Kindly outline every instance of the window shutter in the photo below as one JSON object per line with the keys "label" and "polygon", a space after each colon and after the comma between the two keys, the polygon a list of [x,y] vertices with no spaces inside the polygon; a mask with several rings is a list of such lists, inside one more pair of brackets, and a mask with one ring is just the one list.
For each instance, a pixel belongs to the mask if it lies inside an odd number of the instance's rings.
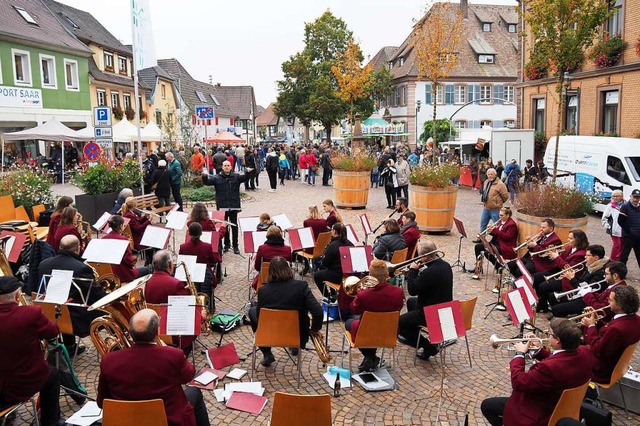
{"label": "window shutter", "polygon": [[478,95],[476,95],[476,90],[479,90],[479,85],[471,84],[469,84],[468,87],[468,102],[474,101],[474,100],[478,99]]}
{"label": "window shutter", "polygon": [[425,87],[425,104],[432,104],[432,94],[431,92],[432,88],[431,84],[426,84]]}
{"label": "window shutter", "polygon": [[452,84],[446,84],[445,87],[445,104],[450,105],[454,103],[454,85]]}
{"label": "window shutter", "polygon": [[480,128],[480,121],[478,120],[470,120],[469,123],[469,128]]}
{"label": "window shutter", "polygon": [[494,98],[498,99],[494,100],[494,104],[498,104],[499,105],[503,104],[502,98],[503,99],[504,97],[503,84],[495,84],[494,87]]}

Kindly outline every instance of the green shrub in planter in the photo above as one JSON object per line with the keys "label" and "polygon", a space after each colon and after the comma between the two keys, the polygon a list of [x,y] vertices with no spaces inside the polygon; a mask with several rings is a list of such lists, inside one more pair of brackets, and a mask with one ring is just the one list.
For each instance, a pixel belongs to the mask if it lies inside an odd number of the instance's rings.
{"label": "green shrub in planter", "polygon": [[200,202],[211,201],[215,199],[212,189],[209,187],[202,186],[197,188],[183,188],[181,192],[182,197],[186,200],[196,202]]}
{"label": "green shrub in planter", "polygon": [[440,163],[442,164],[432,165],[431,164],[418,166],[413,168],[410,173],[409,178],[410,183],[414,185],[435,188],[443,188],[452,185],[451,179],[460,178],[460,166],[454,163]]}
{"label": "green shrub in planter", "polygon": [[39,204],[51,204],[54,198],[51,189],[51,182],[46,175],[36,173],[30,169],[26,168],[18,168],[7,173],[0,181],[0,195],[12,195],[15,206],[23,205],[27,210],[33,206]]}
{"label": "green shrub in planter", "polygon": [[138,162],[132,159],[126,160],[117,166],[105,159],[101,159],[96,165],[88,167],[74,177],[73,182],[84,191],[87,195],[96,195],[113,192],[118,192],[124,188],[137,188],[140,186],[141,172]]}

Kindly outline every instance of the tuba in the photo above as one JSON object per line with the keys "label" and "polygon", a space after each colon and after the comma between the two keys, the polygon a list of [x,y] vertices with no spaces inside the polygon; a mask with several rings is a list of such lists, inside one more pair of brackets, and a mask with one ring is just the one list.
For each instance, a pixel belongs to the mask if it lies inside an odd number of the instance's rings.
{"label": "tuba", "polygon": [[321,331],[315,331],[311,330],[309,333],[309,336],[314,346],[319,357],[323,364],[327,364],[331,359],[328,349],[325,343],[324,337]]}
{"label": "tuba", "polygon": [[120,278],[114,273],[109,273],[101,275],[98,273],[97,269],[88,262],[83,262],[91,268],[94,276],[95,283],[103,288],[106,293],[110,293],[115,290],[121,286]]}
{"label": "tuba", "polygon": [[370,276],[366,276],[360,279],[355,276],[348,276],[344,281],[343,287],[344,291],[348,296],[355,297],[360,290],[372,288],[376,286],[380,282],[374,277]]}
{"label": "tuba", "polygon": [[186,263],[182,261],[175,266],[177,267],[182,266],[184,269],[186,279],[187,287],[191,294],[195,297],[196,301],[196,305],[201,307],[201,315],[202,321],[201,326],[201,330],[206,330],[203,334],[209,334],[210,330],[210,320],[211,314],[209,310],[209,297],[206,293],[198,292],[195,285],[191,279]]}

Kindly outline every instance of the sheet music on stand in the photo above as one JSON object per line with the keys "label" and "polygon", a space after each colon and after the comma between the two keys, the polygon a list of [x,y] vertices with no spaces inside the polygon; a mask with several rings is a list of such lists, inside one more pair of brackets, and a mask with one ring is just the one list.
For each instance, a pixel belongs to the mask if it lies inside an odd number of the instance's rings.
{"label": "sheet music on stand", "polygon": [[454,299],[454,301],[433,305],[425,306],[424,311],[427,327],[429,334],[429,340],[434,344],[462,337],[466,334],[466,330],[464,326],[460,301]]}
{"label": "sheet music on stand", "polygon": [[372,250],[372,246],[359,246],[355,247],[349,246],[343,246],[339,248],[341,264],[343,273],[347,274],[367,272],[369,271],[369,265],[373,259]]}
{"label": "sheet music on stand", "polygon": [[[205,264],[197,263],[197,256],[191,255],[183,255],[179,254],[177,259],[177,263],[184,262],[188,270],[191,280],[199,283],[204,282],[206,271],[207,265]],[[181,281],[186,282],[186,275],[183,267],[178,267],[180,268],[176,268],[175,274],[175,278]]]}
{"label": "sheet music on stand", "polygon": [[[103,227],[102,229],[98,229],[98,231],[101,231],[106,234],[113,232],[109,225],[107,220],[107,222],[103,225]],[[130,219],[126,217],[122,217],[123,221],[123,229],[126,228],[130,221]],[[112,216],[111,214],[109,218]]]}
{"label": "sheet music on stand", "polygon": [[84,259],[89,262],[99,263],[120,264],[129,244],[129,240],[107,239],[91,239],[83,254]]}
{"label": "sheet music on stand", "polygon": [[257,227],[257,226],[260,222],[259,216],[251,216],[249,217],[240,217],[238,218],[238,222],[239,226],[243,233],[246,232],[252,232],[256,231]]}
{"label": "sheet music on stand", "polygon": [[511,317],[513,325],[517,326],[532,318],[534,314],[530,304],[527,301],[527,296],[524,288],[520,287],[508,292],[503,293],[503,300],[504,300]]}
{"label": "sheet music on stand", "polygon": [[153,225],[148,225],[145,230],[141,240],[140,245],[150,247],[161,249],[166,249],[168,244],[172,229]]}
{"label": "sheet music on stand", "polygon": [[515,288],[523,288],[525,292],[529,305],[533,305],[537,303],[538,297],[532,286],[522,277],[520,277],[514,281]]}
{"label": "sheet music on stand", "polygon": [[293,252],[308,248],[312,248],[315,246],[315,242],[312,228],[309,227],[305,228],[293,228],[289,229],[288,234],[291,247]]}
{"label": "sheet music on stand", "polygon": [[196,301],[195,296],[191,295],[185,296],[168,296],[168,300],[166,320],[166,335],[176,335],[191,336],[196,334],[196,327],[194,319],[196,314]]}
{"label": "sheet music on stand", "polygon": [[108,212],[104,212],[97,220],[92,226],[95,230],[100,231],[103,229],[103,228],[107,223],[111,216],[112,215]]}
{"label": "sheet music on stand", "polygon": [[355,245],[356,244],[360,242],[360,241],[355,231],[355,230],[351,224],[348,224],[344,227],[346,228],[347,236],[348,240]]}
{"label": "sheet music on stand", "polygon": [[287,230],[294,227],[293,226],[293,225],[285,213],[283,213],[272,217],[273,222],[283,230]]}
{"label": "sheet music on stand", "polygon": [[260,245],[265,244],[267,231],[243,231],[244,251],[250,254],[256,253]]}
{"label": "sheet music on stand", "polygon": [[533,283],[533,277],[520,258],[516,258],[516,263],[522,275],[522,277],[524,277],[528,284],[532,285]]}
{"label": "sheet music on stand", "polygon": [[373,233],[373,229],[371,226],[370,222],[366,213],[363,214],[358,216],[359,219],[364,231],[365,235],[366,236]]}
{"label": "sheet music on stand", "polygon": [[175,211],[172,210],[167,217],[166,229],[167,228],[178,230],[182,230],[185,226],[189,216],[187,212]]}
{"label": "sheet music on stand", "polygon": [[46,288],[44,301],[46,302],[58,304],[64,304],[68,300],[73,277],[73,271],[69,270],[63,270],[53,269]]}

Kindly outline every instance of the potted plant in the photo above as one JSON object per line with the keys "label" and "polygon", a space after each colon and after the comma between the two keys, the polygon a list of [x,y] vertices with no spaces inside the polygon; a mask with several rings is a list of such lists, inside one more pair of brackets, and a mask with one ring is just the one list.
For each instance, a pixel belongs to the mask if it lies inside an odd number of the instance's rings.
{"label": "potted plant", "polygon": [[83,216],[84,220],[93,223],[106,211],[110,211],[114,204],[120,191],[124,188],[130,188],[139,194],[141,172],[138,163],[132,159],[125,160],[118,166],[102,156],[97,164],[91,167],[87,167],[73,178],[73,183],[83,190],[84,194],[75,196],[76,206]]}
{"label": "potted plant", "polygon": [[118,106],[112,108],[112,113],[114,118],[118,120],[122,120],[124,116],[124,112],[122,108]]}
{"label": "potted plant", "polygon": [[135,117],[135,110],[134,110],[131,108],[127,108],[124,112],[124,113],[127,118],[127,120],[132,121]]}
{"label": "potted plant", "polygon": [[51,189],[52,180],[42,173],[37,173],[25,166],[17,166],[0,179],[0,195],[11,195],[13,198],[14,206],[17,207],[22,205],[32,217],[31,209],[34,205],[41,204],[50,205],[53,201],[53,195]]}
{"label": "potted plant", "polygon": [[599,41],[591,50],[590,55],[590,59],[592,59],[599,68],[606,68],[615,65],[619,60],[623,52],[627,45],[627,42],[619,35],[612,37],[605,35]]}
{"label": "potted plant", "polygon": [[457,201],[457,184],[451,183],[460,176],[460,166],[454,163],[441,163],[436,165],[425,164],[413,168],[409,176],[409,202],[410,208],[416,215],[416,220],[421,231],[432,232],[447,232],[451,230]]}
{"label": "potted plant", "polygon": [[530,191],[520,192],[513,205],[514,209],[514,218],[518,225],[520,243],[528,236],[532,236],[538,233],[541,221],[545,218],[552,218],[555,223],[555,231],[562,241],[566,240],[570,231],[575,228],[585,231],[588,223],[588,214],[593,211],[593,203],[594,195],[583,192],[576,188],[556,185],[540,185]]}
{"label": "potted plant", "polygon": [[352,154],[342,153],[334,154],[331,158],[331,162],[333,169],[334,204],[338,207],[365,208],[367,203],[370,185],[370,175],[373,168],[377,163],[375,158],[365,152],[358,150]]}

